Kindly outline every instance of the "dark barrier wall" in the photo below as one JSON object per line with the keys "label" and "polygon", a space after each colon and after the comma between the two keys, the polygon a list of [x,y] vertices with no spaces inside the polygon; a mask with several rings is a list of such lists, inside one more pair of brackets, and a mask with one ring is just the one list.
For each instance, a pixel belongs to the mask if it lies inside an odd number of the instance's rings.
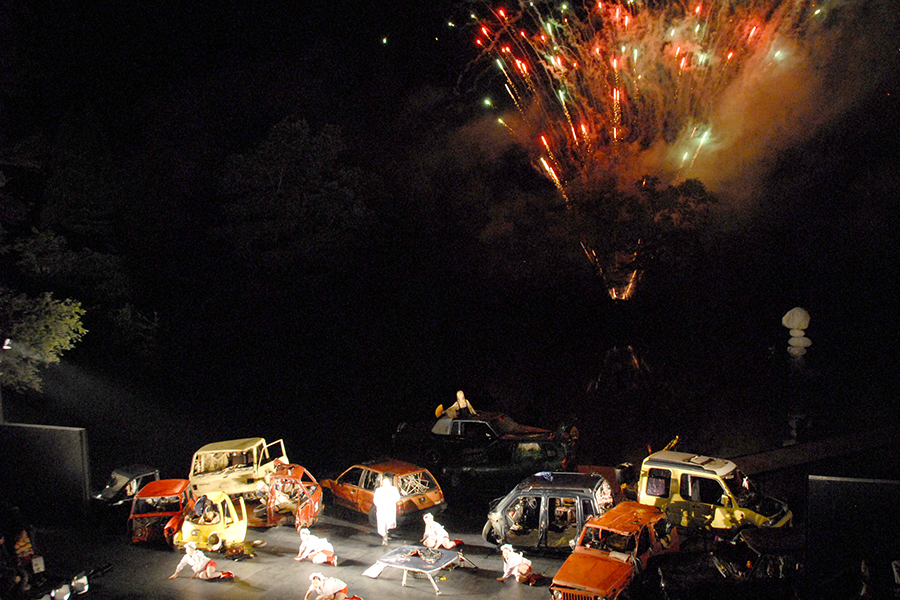
{"label": "dark barrier wall", "polygon": [[26,521],[35,526],[77,524],[89,517],[90,486],[87,432],[81,428],[5,423],[0,426],[0,499],[19,508]]}
{"label": "dark barrier wall", "polygon": [[[894,582],[891,562],[900,558],[900,481],[818,476],[811,475],[808,480],[807,567],[808,597],[843,600],[860,596],[864,582],[868,587],[869,597],[886,597],[893,594]],[[862,573],[861,564],[865,559],[868,575]]]}

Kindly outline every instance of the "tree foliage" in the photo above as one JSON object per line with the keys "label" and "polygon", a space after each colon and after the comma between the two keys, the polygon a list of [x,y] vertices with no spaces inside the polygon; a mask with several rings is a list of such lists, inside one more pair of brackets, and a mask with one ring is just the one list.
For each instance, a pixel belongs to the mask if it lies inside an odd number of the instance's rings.
{"label": "tree foliage", "polygon": [[78,302],[70,299],[56,300],[50,292],[31,297],[0,286],[0,337],[11,340],[11,348],[0,353],[0,384],[7,385],[19,390],[30,389],[41,390],[40,367],[58,362],[62,353],[71,349],[86,333],[81,318],[86,313]]}
{"label": "tree foliage", "polygon": [[222,176],[222,187],[226,197],[224,208],[225,220],[220,232],[245,260],[255,260],[255,265],[269,271],[307,259],[340,261],[350,236],[364,227],[369,215],[362,193],[363,177],[361,172],[340,161],[347,147],[339,131],[332,126],[314,134],[303,119],[287,118],[274,126],[264,140],[251,151],[229,157]]}

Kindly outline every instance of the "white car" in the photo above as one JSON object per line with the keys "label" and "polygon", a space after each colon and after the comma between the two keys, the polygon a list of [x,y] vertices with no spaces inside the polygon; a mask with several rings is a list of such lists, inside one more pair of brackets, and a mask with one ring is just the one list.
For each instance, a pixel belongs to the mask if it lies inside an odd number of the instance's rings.
{"label": "white car", "polygon": [[202,447],[194,454],[189,479],[195,497],[214,491],[222,491],[231,496],[242,495],[249,500],[256,498],[256,490],[260,481],[268,484],[278,464],[289,464],[282,440],[267,444],[264,438],[257,437],[225,441],[208,444]]}

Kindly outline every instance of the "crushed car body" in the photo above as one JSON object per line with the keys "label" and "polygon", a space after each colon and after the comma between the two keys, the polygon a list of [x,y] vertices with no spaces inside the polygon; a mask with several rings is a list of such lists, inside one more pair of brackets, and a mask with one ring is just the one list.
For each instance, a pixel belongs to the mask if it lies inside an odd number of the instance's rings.
{"label": "crushed car body", "polygon": [[256,498],[257,485],[261,481],[268,483],[277,466],[276,462],[289,463],[281,440],[267,444],[265,438],[253,437],[212,443],[202,446],[193,456],[189,478],[195,497],[214,491],[222,491],[230,495],[242,494],[248,500]]}
{"label": "crushed car body", "polygon": [[191,494],[189,481],[185,479],[163,479],[149,482],[134,497],[128,523],[128,537],[131,543],[165,543],[172,546],[174,534],[181,527],[184,517],[193,506],[193,498]]}
{"label": "crushed car body", "polygon": [[646,572],[652,559],[667,553],[678,551],[680,542],[677,531],[669,526],[663,513],[657,508],[626,500],[602,515],[588,520],[578,539],[572,554],[568,557],[554,577],[550,589],[552,597],[557,600],[594,600],[598,598],[613,600],[624,596],[642,573]]}
{"label": "crushed car body", "polygon": [[576,538],[588,520],[609,510],[619,498],[609,480],[597,473],[544,472],[535,474],[523,480],[505,496],[492,502],[482,534],[484,540],[495,545],[508,544],[521,548],[570,549],[570,542]]}
{"label": "crushed car body", "polygon": [[314,525],[318,521],[323,509],[323,494],[322,487],[313,475],[303,466],[295,464],[278,464],[267,485],[263,486],[264,493],[251,518],[251,527],[294,526],[297,530]]}
{"label": "crushed car body", "polygon": [[638,502],[655,506],[665,511],[672,523],[683,527],[733,530],[744,526],[783,527],[791,524],[793,515],[786,502],[761,494],[754,483],[738,469],[733,461],[694,454],[665,450],[650,455],[642,463],[637,491]]}
{"label": "crushed car body", "polygon": [[159,479],[159,470],[155,467],[139,464],[131,464],[113,470],[105,487],[92,497],[95,501],[108,506],[115,506],[130,503],[135,495],[146,483]]}

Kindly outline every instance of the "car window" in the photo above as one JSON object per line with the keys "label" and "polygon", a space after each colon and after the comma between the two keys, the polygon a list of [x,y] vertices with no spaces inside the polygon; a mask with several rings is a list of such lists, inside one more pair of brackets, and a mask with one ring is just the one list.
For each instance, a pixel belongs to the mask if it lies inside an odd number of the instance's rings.
{"label": "car window", "polygon": [[[552,496],[548,498],[548,515],[550,520],[549,525],[551,529],[561,532],[565,532],[573,529],[577,527],[577,500],[573,497],[554,497]],[[572,535],[575,535],[573,530]]]}
{"label": "car window", "polygon": [[136,499],[132,511],[134,515],[142,514],[164,512],[178,512],[181,508],[181,498],[178,496],[170,496],[166,497],[158,497],[140,498]]}
{"label": "car window", "polygon": [[404,475],[398,478],[398,485],[401,496],[407,496],[424,493],[438,486],[429,473],[425,471],[420,471]]}
{"label": "car window", "polygon": [[534,461],[541,459],[541,445],[536,442],[522,442],[517,444],[514,454],[515,454],[514,458],[517,460]]}
{"label": "car window", "polygon": [[590,516],[594,516],[596,513],[593,502],[587,498],[583,498],[581,502],[582,506],[582,515],[584,520],[587,520]]}
{"label": "car window", "polygon": [[649,468],[646,486],[646,493],[651,496],[664,498],[669,497],[671,481],[671,473],[668,469]]}
{"label": "car window", "polygon": [[358,467],[353,467],[347,471],[338,478],[337,483],[341,485],[346,485],[359,486],[361,476],[362,476],[363,469]]}
{"label": "car window", "polygon": [[460,435],[469,438],[489,438],[493,437],[493,431],[487,423],[476,421],[467,421],[459,423],[460,427]]}
{"label": "car window", "polygon": [[372,491],[378,486],[382,477],[382,473],[367,469],[363,472],[360,486],[361,488]]}
{"label": "car window", "polygon": [[726,492],[718,480],[709,477],[689,476],[686,475],[682,478],[689,477],[690,500],[694,502],[722,506],[722,496]]}
{"label": "car window", "polygon": [[614,503],[614,499],[612,487],[604,477],[600,484],[594,489],[594,497],[598,507],[602,510],[611,507]]}
{"label": "car window", "polygon": [[508,529],[513,532],[531,530],[539,527],[540,511],[540,502],[541,498],[536,496],[523,496],[516,499],[509,508],[506,509],[506,517],[508,525]]}
{"label": "car window", "polygon": [[608,551],[615,551],[627,553],[632,553],[635,549],[635,536],[619,534],[608,530],[601,530],[601,541],[600,545],[601,549]]}

